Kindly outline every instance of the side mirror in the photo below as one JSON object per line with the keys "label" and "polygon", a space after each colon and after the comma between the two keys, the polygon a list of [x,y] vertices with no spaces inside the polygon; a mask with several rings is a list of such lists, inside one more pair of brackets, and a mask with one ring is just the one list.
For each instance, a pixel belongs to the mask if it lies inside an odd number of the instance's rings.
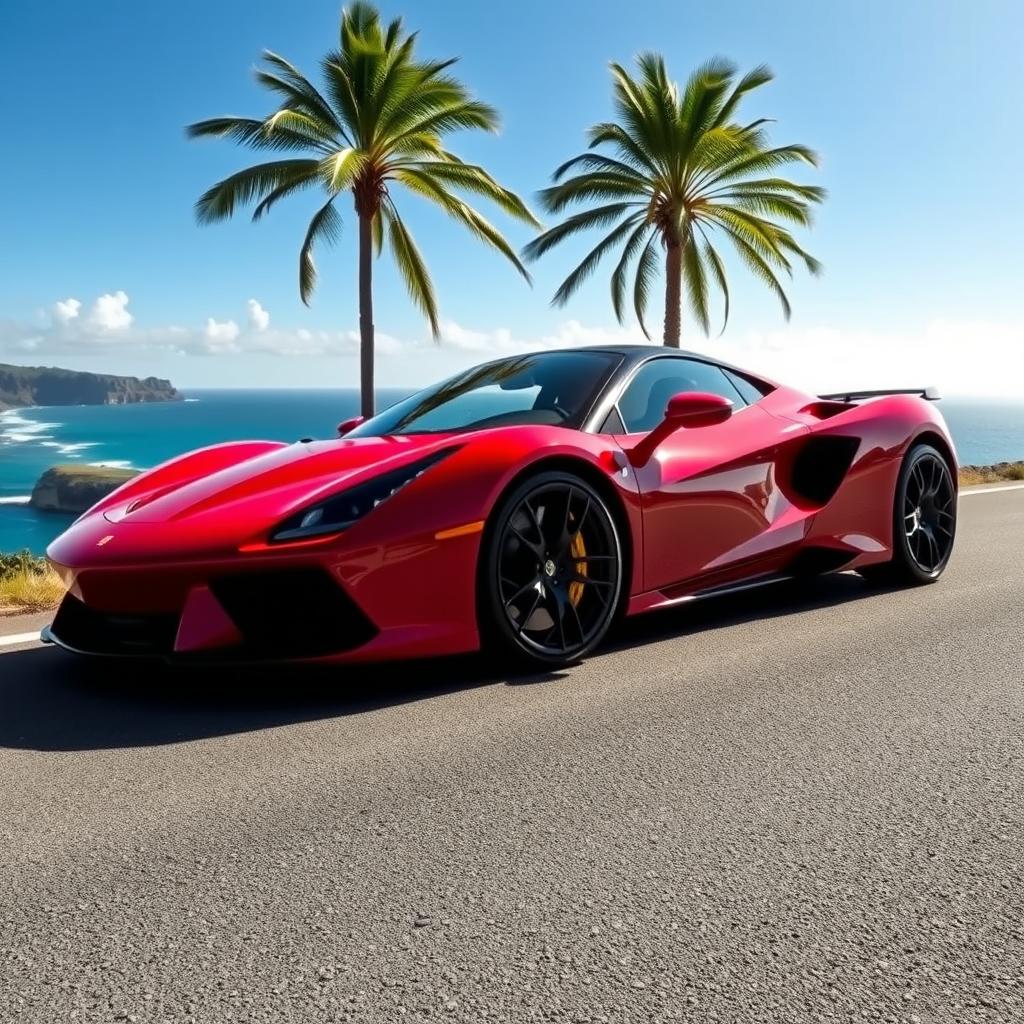
{"label": "side mirror", "polygon": [[341,437],[346,435],[364,422],[365,417],[358,415],[347,419],[339,423],[337,427],[337,435]]}
{"label": "side mirror", "polygon": [[680,428],[694,428],[708,426],[723,422],[732,415],[733,405],[731,401],[714,393],[700,392],[684,392],[675,395],[669,400],[663,420],[629,452],[630,461],[637,467],[643,467],[650,459],[659,445]]}
{"label": "side mirror", "polygon": [[684,392],[671,397],[666,408],[665,419],[666,425],[672,424],[673,428],[684,427],[690,428],[708,426],[722,422],[731,416],[733,409],[733,402],[717,394],[705,392]]}

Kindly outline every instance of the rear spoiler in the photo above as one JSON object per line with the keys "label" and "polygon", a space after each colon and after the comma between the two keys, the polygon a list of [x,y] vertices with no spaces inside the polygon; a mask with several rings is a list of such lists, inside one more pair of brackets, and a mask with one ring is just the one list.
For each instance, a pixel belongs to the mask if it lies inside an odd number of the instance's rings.
{"label": "rear spoiler", "polygon": [[854,402],[879,397],[906,394],[916,395],[930,401],[937,401],[941,399],[941,395],[937,387],[930,386],[925,388],[913,388],[855,391],[818,395],[821,400],[829,401]]}

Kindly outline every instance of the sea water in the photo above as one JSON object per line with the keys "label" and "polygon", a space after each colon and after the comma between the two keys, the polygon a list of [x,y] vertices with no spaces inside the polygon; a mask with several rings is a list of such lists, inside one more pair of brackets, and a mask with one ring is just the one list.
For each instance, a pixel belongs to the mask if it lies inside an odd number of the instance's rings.
{"label": "sea water", "polygon": [[[148,468],[188,450],[221,441],[260,438],[290,442],[305,437],[333,437],[338,422],[359,412],[358,392],[351,389],[317,390],[235,390],[186,390],[184,402],[107,406],[79,406],[36,408],[0,413],[0,552],[26,548],[40,553],[73,517],[30,509],[26,502],[38,477],[53,464],[68,463]],[[940,407],[950,425],[962,463],[979,464],[1024,459],[1024,399],[1018,402],[953,399],[944,400]],[[378,407],[385,408],[409,392],[385,389],[378,392]]]}

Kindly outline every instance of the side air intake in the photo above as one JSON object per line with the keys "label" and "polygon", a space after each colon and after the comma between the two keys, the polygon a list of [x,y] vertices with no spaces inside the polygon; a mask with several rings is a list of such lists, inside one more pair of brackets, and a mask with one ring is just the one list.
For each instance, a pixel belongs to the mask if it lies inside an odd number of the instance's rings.
{"label": "side air intake", "polygon": [[816,505],[824,505],[833,497],[851,466],[860,444],[859,438],[844,436],[819,436],[810,438],[797,454],[793,464],[791,481],[793,490],[804,499]]}

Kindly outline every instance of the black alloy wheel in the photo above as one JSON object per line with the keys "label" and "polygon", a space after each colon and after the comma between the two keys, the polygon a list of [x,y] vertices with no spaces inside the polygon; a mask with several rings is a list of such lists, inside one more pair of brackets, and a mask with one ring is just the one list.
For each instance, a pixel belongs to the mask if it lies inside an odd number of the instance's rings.
{"label": "black alloy wheel", "polygon": [[893,560],[878,566],[870,566],[861,571],[865,576],[903,583],[927,583],[937,580],[947,565],[953,549],[956,531],[957,493],[948,461],[938,450],[928,444],[920,444],[911,449],[905,458],[897,484],[894,511]]}
{"label": "black alloy wheel", "polygon": [[526,481],[507,496],[492,524],[485,553],[484,604],[489,631],[503,648],[523,658],[547,664],[568,665],[593,649],[604,636],[616,612],[621,590],[622,562],[621,547],[615,521],[600,496],[587,482],[569,473],[547,472]]}

